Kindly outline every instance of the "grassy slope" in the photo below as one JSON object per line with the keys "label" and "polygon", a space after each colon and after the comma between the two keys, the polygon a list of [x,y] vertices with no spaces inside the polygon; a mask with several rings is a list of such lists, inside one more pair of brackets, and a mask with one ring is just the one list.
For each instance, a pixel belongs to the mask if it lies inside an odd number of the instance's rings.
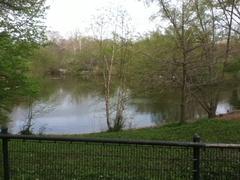
{"label": "grassy slope", "polygon": [[87,137],[108,138],[113,138],[136,139],[154,140],[173,141],[192,141],[192,136],[196,133],[201,136],[203,142],[222,143],[240,143],[240,121],[212,120],[201,120],[193,123],[177,124],[164,125],[166,126],[154,128],[148,128],[133,130],[129,130],[118,132],[107,132],[91,134],[81,135],[81,137]]}
{"label": "grassy slope", "polygon": [[[11,169],[13,173],[13,179],[19,180],[26,179],[110,179],[166,179],[166,177],[170,179],[190,179],[192,172],[192,150],[171,148],[142,147],[131,146],[107,145],[88,143],[90,144],[74,143],[71,145],[68,143],[52,143],[21,141],[10,141],[9,145],[10,153]],[[197,122],[182,125],[176,124],[166,125],[162,127],[154,128],[149,128],[134,130],[129,130],[115,133],[111,132],[81,135],[74,135],[76,136],[85,137],[139,139],[144,139],[180,141],[191,141],[193,134],[197,133],[202,136],[204,142],[210,142],[240,143],[240,121],[206,120],[202,120]],[[214,149],[211,151],[202,151],[209,160],[204,166],[204,169],[211,170],[203,174],[203,179],[231,179],[235,180],[237,176],[228,176],[236,174],[235,172],[239,172],[239,155],[235,152],[229,155],[233,151],[226,151],[226,154]],[[228,165],[226,170],[226,161],[222,161],[221,158],[231,157],[232,161]],[[0,180],[3,171],[0,165]],[[218,160],[213,158],[218,155]],[[2,157],[0,155],[0,162]]]}

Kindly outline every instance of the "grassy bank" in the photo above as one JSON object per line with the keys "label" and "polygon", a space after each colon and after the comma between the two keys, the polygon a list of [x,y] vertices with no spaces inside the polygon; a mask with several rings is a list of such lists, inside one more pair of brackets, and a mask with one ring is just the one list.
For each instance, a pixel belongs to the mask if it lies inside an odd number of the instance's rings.
{"label": "grassy bank", "polygon": [[127,130],[119,132],[107,132],[91,134],[83,135],[75,135],[81,137],[108,138],[112,138],[135,139],[155,140],[172,141],[192,141],[192,136],[196,133],[200,135],[203,142],[220,143],[240,143],[240,121],[234,120],[218,120],[204,119],[199,121],[191,123],[165,125],[160,127],[152,128],[137,129],[133,130]]}
{"label": "grassy bank", "polygon": [[[193,161],[193,148],[180,147],[133,145],[129,145],[94,143],[78,143],[46,141],[33,141],[11,140],[8,144],[12,179],[26,180],[35,179],[43,180],[50,179],[109,179],[144,179],[148,180],[161,179],[177,179],[179,180],[192,179]],[[118,132],[108,132],[84,135],[75,135],[75,137],[113,138],[134,139],[180,141],[191,141],[193,134],[197,133],[202,136],[204,142],[215,142],[236,143],[240,143],[240,121],[208,120],[203,120],[192,123],[167,125],[156,128],[149,128],[134,130],[129,130]],[[239,175],[235,172],[239,172],[239,150],[224,149],[224,150],[215,148],[201,151],[201,155],[204,159],[201,164],[203,179],[226,179],[235,180]],[[3,176],[3,170],[0,166],[0,180]],[[0,163],[3,159],[1,148],[0,150]]]}

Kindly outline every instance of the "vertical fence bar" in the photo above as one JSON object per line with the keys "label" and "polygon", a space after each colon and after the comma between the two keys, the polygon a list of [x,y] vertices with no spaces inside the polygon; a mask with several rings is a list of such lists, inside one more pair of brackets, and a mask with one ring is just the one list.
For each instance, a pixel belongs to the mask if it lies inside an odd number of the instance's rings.
{"label": "vertical fence bar", "polygon": [[[200,180],[200,147],[195,146],[194,148],[193,146],[193,180]],[[197,142],[196,143],[200,142],[200,136],[196,134],[193,137],[193,142]]]}
{"label": "vertical fence bar", "polygon": [[[4,137],[2,139],[2,145],[3,161],[3,166],[4,180],[9,180],[10,178],[9,163],[8,148],[8,138]],[[2,128],[1,130],[1,134],[8,134],[8,129],[6,128]]]}

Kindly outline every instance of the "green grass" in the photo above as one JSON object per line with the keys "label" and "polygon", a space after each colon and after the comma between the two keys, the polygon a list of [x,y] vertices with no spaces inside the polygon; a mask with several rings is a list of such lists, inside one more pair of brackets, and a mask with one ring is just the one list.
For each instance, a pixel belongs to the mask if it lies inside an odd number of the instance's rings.
{"label": "green grass", "polygon": [[176,124],[165,125],[161,127],[151,128],[136,129],[132,130],[128,130],[117,132],[107,132],[91,134],[81,135],[75,135],[73,136],[80,137],[106,138],[111,138],[134,139],[150,140],[173,141],[192,141],[192,136],[196,133],[200,135],[203,142],[216,143],[240,143],[240,121],[220,120],[203,119],[192,123]]}
{"label": "green grass", "polygon": [[[20,180],[24,179],[28,180],[35,179],[43,180],[62,179],[90,179],[137,179],[148,180],[171,179],[183,180],[192,179],[193,152],[193,148],[183,147],[169,147],[155,146],[133,145],[105,144],[99,143],[77,143],[63,142],[59,143],[42,141],[33,141],[11,140],[9,144],[10,163],[13,179]],[[148,128],[133,130],[129,130],[118,132],[105,132],[92,134],[76,135],[74,137],[115,138],[129,139],[150,140],[175,141],[191,141],[194,134],[197,133],[201,136],[204,142],[227,143],[240,143],[240,121],[209,120],[205,119],[194,123],[176,124],[167,125],[155,128]],[[201,166],[203,179],[225,179],[234,180],[240,176],[236,173],[240,172],[239,149],[224,149],[210,148],[201,150]],[[2,176],[2,169],[0,166],[0,180]],[[0,148],[0,154],[2,153]]]}

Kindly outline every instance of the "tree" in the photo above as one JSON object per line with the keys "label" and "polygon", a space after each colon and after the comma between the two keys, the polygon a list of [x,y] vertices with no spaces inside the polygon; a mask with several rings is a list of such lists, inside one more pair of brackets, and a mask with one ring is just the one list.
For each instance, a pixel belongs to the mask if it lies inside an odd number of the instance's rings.
{"label": "tree", "polygon": [[[130,31],[128,25],[129,21],[126,12],[120,10],[114,11],[106,11],[95,18],[94,24],[92,25],[92,29],[95,35],[95,40],[98,44],[99,54],[98,52],[99,66],[100,70],[102,74],[104,87],[104,93],[105,107],[107,126],[110,131],[117,131],[121,129],[124,125],[124,116],[123,114],[125,109],[127,96],[126,83],[126,66],[129,59],[129,55],[130,35]],[[112,82],[115,74],[117,74],[119,81],[119,87],[118,87],[116,99],[111,98],[111,94],[113,90]]]}
{"label": "tree", "polygon": [[[207,113],[209,118],[216,116],[216,111],[226,70],[229,63],[229,58],[231,54],[231,47],[230,45],[232,37],[234,12],[234,8],[235,0],[227,1],[224,2],[219,0],[217,1],[202,0],[194,1],[193,7],[193,11],[196,17],[196,21],[191,25],[195,27],[197,31],[196,40],[200,46],[199,50],[196,54],[196,58],[200,59],[201,71],[199,76],[195,78],[194,86],[191,90],[192,94],[202,107]],[[226,5],[230,9],[227,15],[226,10]],[[224,10],[221,11],[223,12],[219,12],[219,8]]]}
{"label": "tree", "polygon": [[[209,117],[215,117],[217,106],[221,90],[221,82],[224,78],[224,74],[230,54],[230,42],[234,27],[233,22],[236,21],[238,9],[237,8],[237,1],[231,0],[232,1],[188,0],[179,2],[166,0],[151,0],[150,2],[157,2],[160,8],[161,16],[169,22],[170,26],[167,27],[167,32],[173,39],[175,43],[175,50],[173,53],[172,60],[168,59],[167,63],[171,69],[167,69],[165,76],[169,74],[172,79],[172,83],[178,85],[181,90],[181,114],[180,121],[185,120],[185,110],[187,99],[193,97],[207,113]],[[220,14],[219,8],[223,10]]]}
{"label": "tree", "polygon": [[5,119],[7,117],[3,116],[10,110],[9,108],[13,102],[17,100],[19,96],[22,96],[26,94],[30,95],[32,93],[36,91],[34,85],[28,77],[27,72],[27,57],[31,56],[31,51],[32,47],[28,43],[20,41],[13,41],[11,37],[3,33],[0,36],[0,48],[1,46],[0,55],[0,99],[1,103],[0,105],[1,115],[1,119]]}
{"label": "tree", "polygon": [[195,69],[194,76],[190,76],[190,81],[192,85],[190,89],[191,94],[195,99],[207,113],[209,118],[214,117],[215,115],[218,102],[219,98],[219,90],[215,87],[218,86],[220,82],[222,71],[219,67],[222,63],[220,57],[218,52],[217,54],[218,44],[217,46],[219,32],[217,29],[217,14],[214,9],[214,5],[209,1],[200,1],[196,0],[192,5],[192,11],[195,17],[194,16],[195,21],[191,25],[195,30],[195,40],[198,45],[198,49],[195,50],[195,59],[197,59],[197,68]]}
{"label": "tree", "polygon": [[[180,88],[181,93],[180,104],[180,122],[184,122],[186,114],[186,107],[188,94],[187,79],[189,70],[192,66],[193,62],[192,63],[191,55],[192,51],[196,48],[194,43],[193,36],[194,32],[192,28],[189,28],[189,24],[193,21],[192,17],[191,8],[190,9],[191,3],[185,1],[181,1],[181,3],[172,4],[168,1],[162,0],[158,0],[158,4],[162,13],[162,17],[169,22],[170,26],[169,26],[167,31],[174,43],[174,47],[175,51],[171,51],[173,52],[171,57],[165,61],[167,70],[165,70],[164,76],[166,80],[170,80],[176,85]],[[171,64],[171,66],[168,65]]]}
{"label": "tree", "polygon": [[32,83],[27,74],[28,68],[28,60],[32,53],[33,48],[36,47],[36,43],[40,43],[40,41],[44,38],[43,34],[45,29],[41,21],[47,8],[44,4],[46,0],[28,0],[20,2],[16,0],[6,1],[8,0],[0,0],[0,82],[0,101],[1,103],[0,108],[1,120],[6,119],[5,113],[9,111],[9,107],[18,96],[21,96],[35,92],[35,88],[33,88]]}
{"label": "tree", "polygon": [[46,0],[25,0],[20,2],[17,0],[0,0],[0,32],[7,32],[12,38],[30,41],[39,42],[44,36],[44,32],[45,28],[43,24],[42,20],[48,7],[44,4]]}

